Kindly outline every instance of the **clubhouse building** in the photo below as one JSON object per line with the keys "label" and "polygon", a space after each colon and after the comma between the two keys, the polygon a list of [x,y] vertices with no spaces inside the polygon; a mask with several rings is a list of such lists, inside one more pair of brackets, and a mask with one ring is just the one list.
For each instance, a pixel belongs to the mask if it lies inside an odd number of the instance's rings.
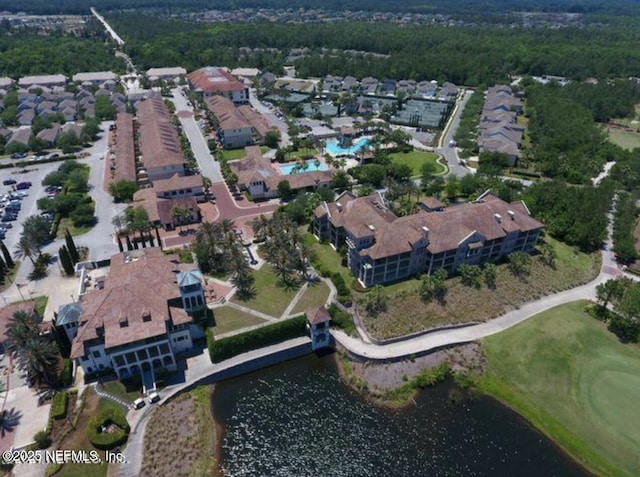
{"label": "clubhouse building", "polygon": [[469,203],[447,207],[435,199],[430,199],[423,204],[420,212],[402,217],[397,216],[387,207],[387,203],[381,193],[359,198],[346,191],[333,202],[320,204],[314,212],[313,232],[319,239],[329,241],[336,249],[344,243],[347,247],[348,267],[363,286],[368,287],[409,277],[419,273],[431,274],[435,269],[443,268],[450,274],[464,264],[475,265],[490,261],[495,261],[515,251],[532,252],[543,227],[542,223],[532,218],[524,201],[508,203],[486,190],[477,200]]}

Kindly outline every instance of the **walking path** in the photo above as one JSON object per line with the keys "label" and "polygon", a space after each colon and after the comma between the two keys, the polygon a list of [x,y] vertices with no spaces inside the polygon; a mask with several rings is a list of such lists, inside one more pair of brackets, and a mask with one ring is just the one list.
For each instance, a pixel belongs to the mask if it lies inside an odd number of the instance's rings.
{"label": "walking path", "polygon": [[118,397],[104,391],[98,383],[93,383],[91,386],[94,392],[99,396],[113,401],[117,403],[123,407],[125,411],[130,410],[130,405]]}

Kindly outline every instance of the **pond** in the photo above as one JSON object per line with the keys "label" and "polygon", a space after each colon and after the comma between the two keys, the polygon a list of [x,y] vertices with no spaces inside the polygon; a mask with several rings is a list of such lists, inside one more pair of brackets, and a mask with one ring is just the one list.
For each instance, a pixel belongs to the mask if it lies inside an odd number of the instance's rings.
{"label": "pond", "polygon": [[219,451],[222,469],[225,476],[332,476],[336,477],[395,476],[561,476],[565,477],[590,475],[566,456],[551,442],[532,428],[514,412],[492,399],[485,397],[451,399],[462,394],[451,381],[421,392],[409,408],[392,411],[369,404],[339,380],[332,356],[319,357],[312,355],[215,385],[212,407],[219,431],[223,433]]}

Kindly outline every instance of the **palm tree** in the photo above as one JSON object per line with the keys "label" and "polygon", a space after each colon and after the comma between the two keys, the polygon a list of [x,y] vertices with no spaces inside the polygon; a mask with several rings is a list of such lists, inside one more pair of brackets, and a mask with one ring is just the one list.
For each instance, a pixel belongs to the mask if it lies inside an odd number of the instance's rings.
{"label": "palm tree", "polygon": [[25,372],[27,376],[27,380],[30,386],[35,386],[39,388],[44,386],[53,387],[56,383],[56,377],[58,373],[58,365],[59,353],[56,344],[44,336],[37,336],[28,340],[25,344],[23,349],[17,356],[17,363],[18,369]]}
{"label": "palm tree", "polygon": [[24,311],[17,311],[9,321],[6,334],[5,345],[6,349],[11,353],[18,354],[24,349],[26,342],[33,338],[38,336],[40,331],[39,327],[41,320],[37,314]]}
{"label": "palm tree", "polygon": [[294,265],[296,270],[301,273],[301,274],[305,280],[309,280],[308,267],[314,255],[314,251],[312,247],[304,243],[300,243],[298,246],[296,258]]}
{"label": "palm tree", "polygon": [[266,218],[264,214],[261,214],[260,216],[253,220],[252,225],[254,236],[257,241],[262,241],[266,240],[267,236],[270,236],[271,222],[270,220]]}
{"label": "palm tree", "polygon": [[22,258],[27,257],[35,266],[35,262],[33,257],[39,254],[39,249],[36,243],[35,243],[30,239],[26,236],[22,236],[16,245],[15,254],[17,258]]}
{"label": "palm tree", "polygon": [[236,294],[241,299],[250,299],[255,293],[254,285],[255,279],[239,244],[231,250],[231,267],[234,273],[231,282],[237,287]]}

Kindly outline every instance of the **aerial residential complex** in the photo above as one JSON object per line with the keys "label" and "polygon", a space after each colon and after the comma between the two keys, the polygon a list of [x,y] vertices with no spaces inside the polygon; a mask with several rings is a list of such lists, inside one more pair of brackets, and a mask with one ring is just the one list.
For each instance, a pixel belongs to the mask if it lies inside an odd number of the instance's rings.
{"label": "aerial residential complex", "polygon": [[217,131],[220,142],[225,149],[241,148],[249,145],[262,143],[268,131],[274,129],[264,117],[255,111],[248,105],[236,106],[231,100],[224,96],[212,96],[205,99],[208,110],[215,116],[217,123]]}
{"label": "aerial residential complex", "polygon": [[322,204],[316,208],[313,226],[314,234],[322,240],[328,240],[336,249],[343,244],[347,246],[348,267],[361,284],[367,287],[408,277],[420,273],[431,273],[440,267],[451,273],[464,264],[476,265],[488,261],[494,261],[514,251],[529,252],[533,250],[544,224],[532,218],[524,202],[506,203],[488,190],[474,202],[448,207],[430,200],[418,213],[399,218],[389,210],[382,193],[360,198],[346,192],[340,195],[335,202]]}

